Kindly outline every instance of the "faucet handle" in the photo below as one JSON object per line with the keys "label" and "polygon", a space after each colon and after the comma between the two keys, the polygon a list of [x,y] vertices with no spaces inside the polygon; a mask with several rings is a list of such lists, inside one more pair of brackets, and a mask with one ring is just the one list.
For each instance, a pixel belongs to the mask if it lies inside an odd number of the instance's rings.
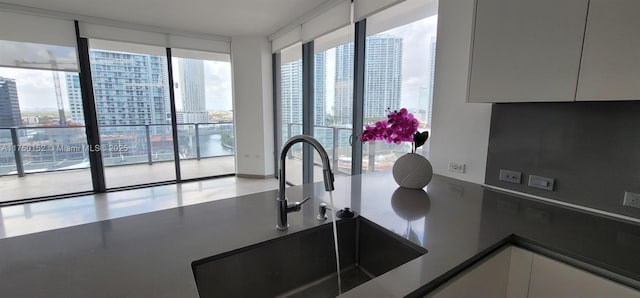
{"label": "faucet handle", "polygon": [[296,204],[301,205],[305,203],[313,197],[311,196],[307,196],[304,200],[300,202],[296,202]]}
{"label": "faucet handle", "polygon": [[302,205],[312,198],[312,196],[307,196],[303,201],[299,202],[295,202],[287,206],[287,212],[296,212],[301,210]]}

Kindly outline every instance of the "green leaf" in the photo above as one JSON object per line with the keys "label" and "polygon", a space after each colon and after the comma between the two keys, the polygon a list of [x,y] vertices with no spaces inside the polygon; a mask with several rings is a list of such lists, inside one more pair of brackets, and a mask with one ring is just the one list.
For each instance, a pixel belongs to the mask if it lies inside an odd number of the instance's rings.
{"label": "green leaf", "polygon": [[414,135],[414,139],[415,147],[416,149],[425,144],[429,136],[429,132],[427,131],[421,132],[423,133],[418,132]]}

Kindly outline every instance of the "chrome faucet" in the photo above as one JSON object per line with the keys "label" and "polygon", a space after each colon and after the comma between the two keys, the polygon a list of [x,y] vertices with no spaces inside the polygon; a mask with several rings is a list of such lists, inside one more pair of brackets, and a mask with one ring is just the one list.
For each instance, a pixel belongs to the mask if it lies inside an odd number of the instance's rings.
{"label": "chrome faucet", "polygon": [[330,191],[334,190],[334,177],[330,167],[330,160],[326,151],[318,141],[312,137],[307,135],[299,135],[291,138],[284,144],[280,155],[279,168],[279,195],[277,200],[278,206],[277,223],[276,228],[279,230],[288,230],[288,213],[293,212],[300,211],[301,205],[312,197],[307,197],[301,202],[296,202],[289,205],[285,194],[286,183],[285,166],[287,153],[294,144],[301,142],[309,144],[316,149],[322,159],[324,187],[326,191]]}

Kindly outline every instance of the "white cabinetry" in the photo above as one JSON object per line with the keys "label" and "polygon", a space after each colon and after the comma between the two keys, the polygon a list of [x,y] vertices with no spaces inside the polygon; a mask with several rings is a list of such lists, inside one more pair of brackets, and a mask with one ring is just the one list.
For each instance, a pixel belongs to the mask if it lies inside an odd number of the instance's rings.
{"label": "white cabinetry", "polygon": [[582,270],[537,254],[515,247],[508,247],[480,262],[457,276],[432,292],[427,297],[445,298],[452,297],[463,297],[520,298],[577,297],[585,298],[594,297],[639,298],[640,292],[636,290]]}
{"label": "white cabinetry", "polygon": [[574,101],[585,26],[587,16],[588,0],[477,0],[468,97],[468,102],[525,102],[548,101]]}
{"label": "white cabinetry", "polygon": [[640,100],[640,0],[590,0],[589,11],[584,43],[576,100]]}
{"label": "white cabinetry", "polygon": [[473,297],[505,297],[505,293],[508,282],[508,276],[510,261],[511,250],[508,248],[476,265],[463,273],[457,276],[427,296],[427,297],[442,298]]}
{"label": "white cabinetry", "polygon": [[529,289],[529,298],[568,297],[610,297],[623,298],[640,297],[640,292],[627,287],[587,272],[543,256],[534,254],[531,272],[531,277]]}

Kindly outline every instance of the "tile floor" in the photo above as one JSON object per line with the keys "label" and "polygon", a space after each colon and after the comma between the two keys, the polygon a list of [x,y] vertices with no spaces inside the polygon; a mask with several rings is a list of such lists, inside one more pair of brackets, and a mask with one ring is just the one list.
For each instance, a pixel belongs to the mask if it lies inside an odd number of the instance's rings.
{"label": "tile floor", "polygon": [[[82,192],[92,191],[91,173],[89,169],[28,174],[24,177],[13,176],[0,176],[0,188],[3,192],[0,196],[0,201],[6,201]],[[151,164],[138,164],[109,167],[105,167],[105,177],[107,188],[111,188],[175,180],[175,167],[173,161],[167,162],[158,162]],[[190,179],[235,173],[235,161],[234,156],[227,156],[193,160],[181,160],[181,174],[183,179]]]}

